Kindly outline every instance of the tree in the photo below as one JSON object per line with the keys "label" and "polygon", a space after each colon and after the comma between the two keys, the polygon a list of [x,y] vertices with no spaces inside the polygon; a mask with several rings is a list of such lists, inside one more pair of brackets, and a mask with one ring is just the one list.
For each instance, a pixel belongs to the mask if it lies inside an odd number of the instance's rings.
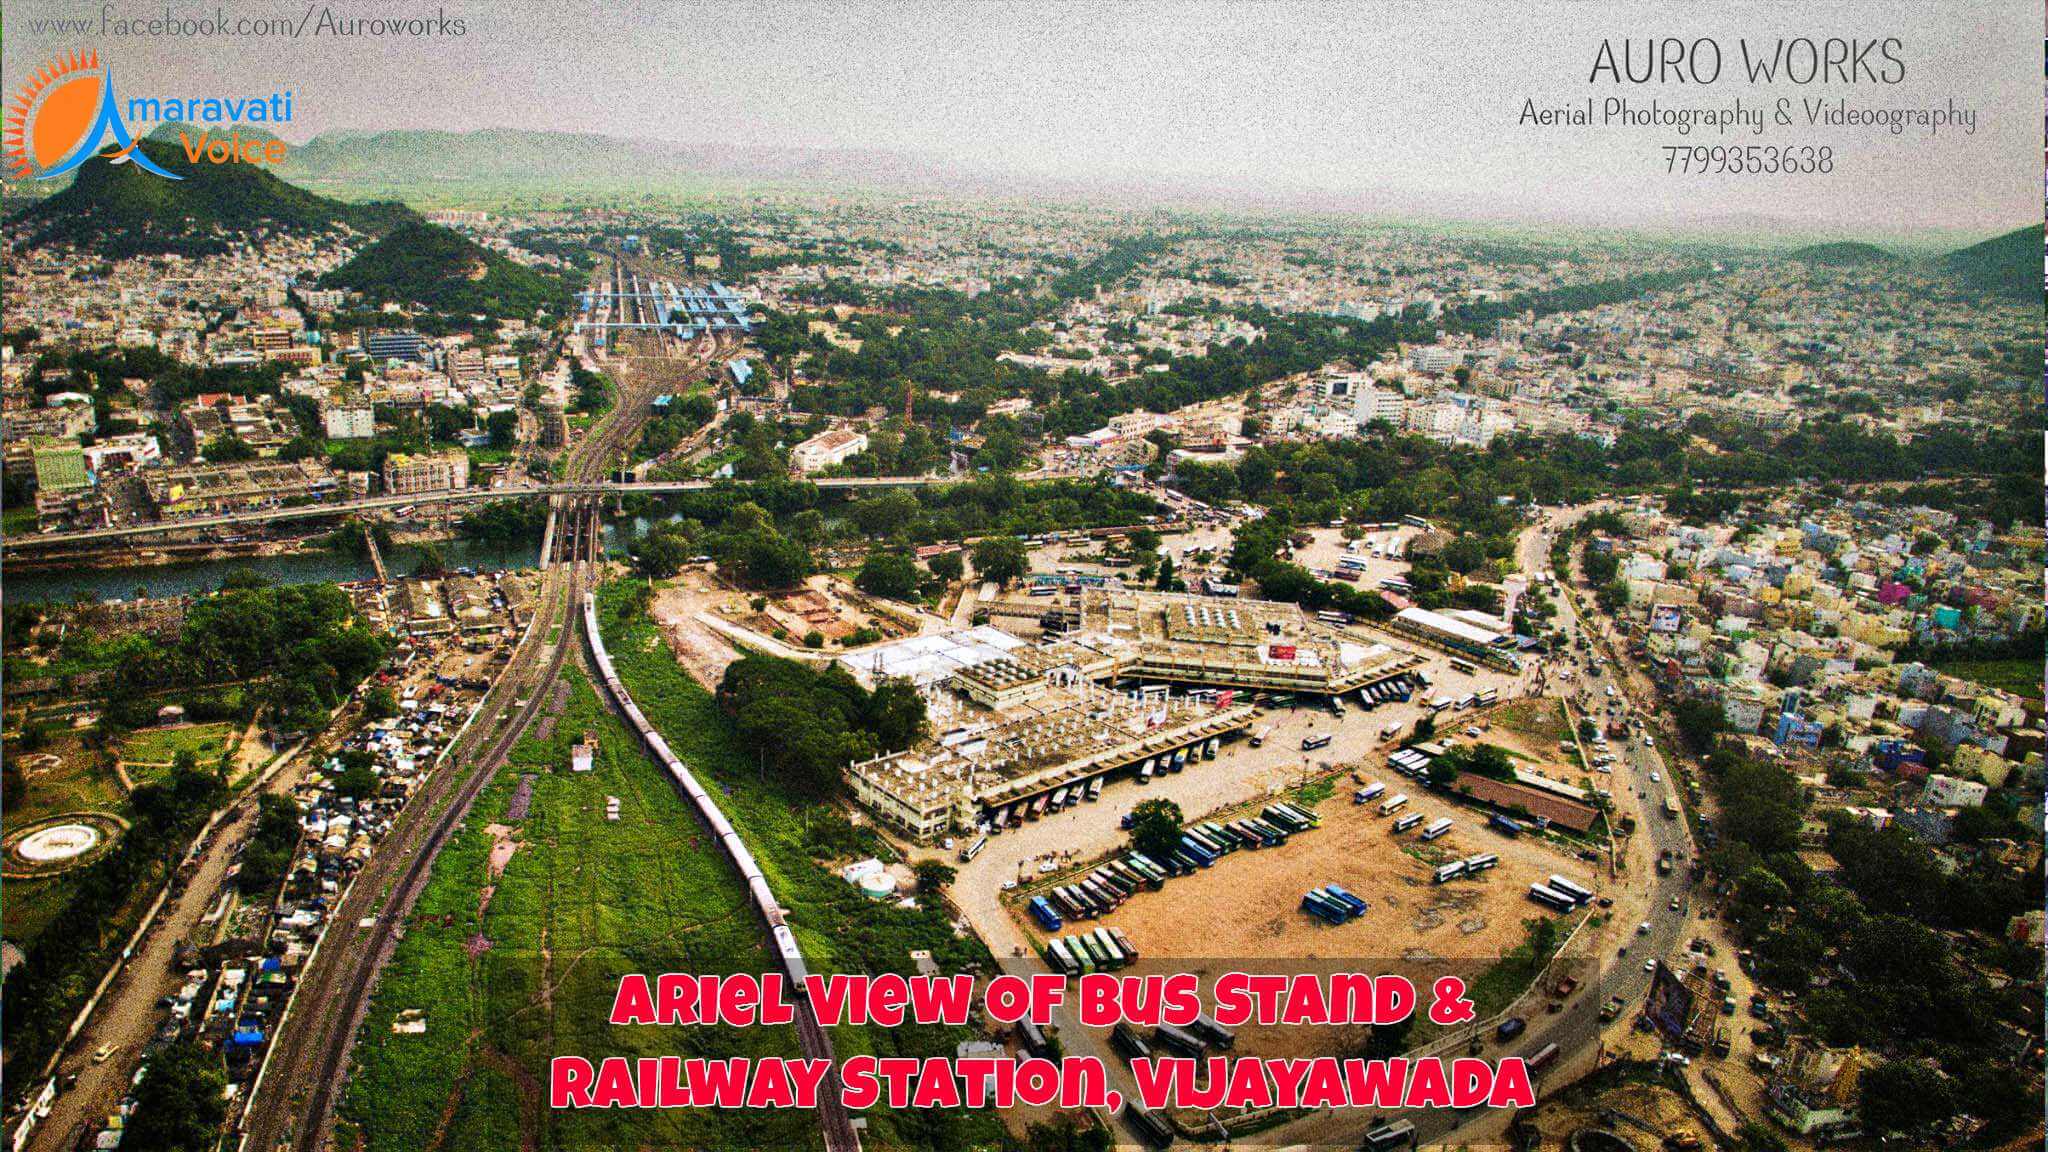
{"label": "tree", "polygon": [[1142,801],[1132,809],[1131,838],[1136,849],[1150,858],[1162,859],[1172,854],[1178,847],[1182,833],[1183,814],[1178,805],[1171,800],[1156,798]]}
{"label": "tree", "polygon": [[190,1041],[180,1041],[158,1051],[151,1059],[135,1094],[136,1109],[128,1124],[124,1143],[161,1152],[202,1152],[216,1147],[226,1115],[226,1103],[223,1096],[227,1081],[220,1057]]}
{"label": "tree", "polygon": [[866,557],[854,581],[856,587],[869,594],[894,599],[907,600],[915,595],[919,582],[919,574],[914,560],[904,553],[891,551],[873,551]]}
{"label": "tree", "polygon": [[374,759],[368,752],[351,749],[341,752],[339,758],[343,769],[335,779],[336,792],[342,796],[360,800],[375,794],[379,786],[379,781],[373,769]]}
{"label": "tree", "polygon": [[1366,1046],[1366,1059],[1387,1059],[1397,1057],[1406,1051],[1414,1020],[1412,1015],[1394,1022],[1373,1025]]}
{"label": "tree", "polygon": [[1866,1131],[1883,1134],[1916,1132],[1949,1118],[1954,1112],[1953,1094],[1948,1080],[1930,1063],[1918,1060],[1894,1060],[1865,1071],[1859,1081],[1858,1117]]}
{"label": "tree", "polygon": [[367,718],[373,720],[389,719],[395,717],[399,710],[396,695],[388,685],[378,684],[372,686],[366,694],[364,700],[364,713]]}
{"label": "tree", "polygon": [[960,551],[948,551],[933,556],[925,563],[935,577],[948,582],[959,580],[964,572],[964,557]]}
{"label": "tree", "polygon": [[425,542],[418,545],[415,552],[415,576],[438,576],[446,571],[446,561],[438,546],[431,542]]}
{"label": "tree", "polygon": [[502,450],[515,447],[518,439],[519,415],[516,410],[507,409],[492,413],[488,418],[486,424],[492,448]]}
{"label": "tree", "polygon": [[985,538],[974,545],[972,556],[974,569],[980,579],[1006,585],[1024,576],[1029,570],[1027,551],[1021,541],[1009,536],[994,536]]}
{"label": "tree", "polygon": [[917,864],[914,869],[918,892],[936,896],[943,889],[951,885],[958,874],[955,868],[937,860],[926,860]]}
{"label": "tree", "polygon": [[1763,866],[1753,866],[1738,879],[1732,905],[1737,921],[1745,924],[1758,922],[1767,918],[1773,910],[1791,905],[1792,899],[1791,888],[1778,876]]}
{"label": "tree", "polygon": [[1078,1114],[1085,1119],[1077,1119],[1074,1112],[1058,1112],[1049,1121],[1028,1125],[1024,1143],[1027,1152],[1108,1152],[1114,1144],[1111,1133],[1085,1111]]}
{"label": "tree", "polygon": [[652,526],[634,542],[631,551],[634,569],[642,575],[654,579],[665,579],[675,576],[690,558],[689,541],[683,532],[673,524],[661,523]]}

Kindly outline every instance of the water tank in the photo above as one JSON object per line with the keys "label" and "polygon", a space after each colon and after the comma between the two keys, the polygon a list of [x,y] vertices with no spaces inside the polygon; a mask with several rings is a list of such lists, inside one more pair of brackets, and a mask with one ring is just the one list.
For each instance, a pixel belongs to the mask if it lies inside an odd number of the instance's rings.
{"label": "water tank", "polygon": [[885,871],[876,871],[860,878],[859,886],[864,895],[871,899],[880,900],[888,898],[896,888],[896,880]]}

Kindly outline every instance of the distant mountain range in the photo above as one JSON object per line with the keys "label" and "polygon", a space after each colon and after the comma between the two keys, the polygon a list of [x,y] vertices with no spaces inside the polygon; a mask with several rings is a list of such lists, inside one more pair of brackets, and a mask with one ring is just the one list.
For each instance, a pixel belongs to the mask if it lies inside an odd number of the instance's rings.
{"label": "distant mountain range", "polygon": [[825,180],[892,184],[961,184],[958,174],[902,154],[880,151],[672,144],[591,134],[490,129],[468,132],[421,130],[325,133],[293,149],[280,174],[313,185],[335,184],[356,187],[547,184],[572,186],[642,184],[709,178],[753,180]]}
{"label": "distant mountain range", "polygon": [[1788,259],[1821,266],[1857,266],[1878,263],[1897,262],[1900,258],[1894,254],[1871,244],[1856,242],[1837,242],[1814,245],[1796,250],[1787,254]]}
{"label": "distant mountain range", "polygon": [[[111,257],[162,252],[205,254],[222,251],[233,236],[260,236],[268,230],[301,234],[348,230],[380,237],[401,223],[420,223],[416,213],[396,203],[343,201],[299,185],[359,198],[365,195],[462,202],[492,190],[523,195],[674,190],[679,185],[723,181],[786,182],[971,195],[1032,195],[1152,204],[1205,202],[1199,190],[1178,195],[1166,185],[1093,181],[1036,181],[884,151],[676,144],[591,134],[516,130],[329,132],[294,147],[276,171],[243,164],[190,164],[176,138],[180,125],[162,125],[141,145],[152,159],[188,179],[168,182],[128,165],[93,163],[81,167],[70,185],[21,210],[19,219],[34,240],[75,242]],[[2042,227],[2033,225],[1936,258],[1931,263],[1972,289],[2014,299],[2039,298]],[[1796,249],[1786,256],[1815,266],[1861,266],[1908,258],[1864,242],[1833,242]],[[481,273],[501,295],[486,294],[481,302],[529,299],[534,286],[510,283],[507,272],[484,259]],[[374,261],[363,274],[366,290],[404,294]],[[428,249],[473,272],[480,252],[455,254],[444,240]],[[467,287],[455,294],[476,304],[476,293]],[[10,196],[38,192],[9,185]],[[1265,200],[1232,198],[1246,208]],[[269,137],[246,127],[241,135]]]}
{"label": "distant mountain range", "polygon": [[1943,266],[1968,287],[1991,294],[2023,301],[2031,299],[2038,305],[2042,300],[2042,282],[2044,227],[2037,223],[1948,254],[1940,259]]}
{"label": "distant mountain range", "polygon": [[[2042,299],[2043,226],[2032,225],[1933,258],[1929,266],[1953,278],[1968,289],[2017,300]],[[1832,242],[1805,247],[1786,253],[1784,258],[1816,266],[1845,267],[1907,263],[1907,258],[1866,242]]]}

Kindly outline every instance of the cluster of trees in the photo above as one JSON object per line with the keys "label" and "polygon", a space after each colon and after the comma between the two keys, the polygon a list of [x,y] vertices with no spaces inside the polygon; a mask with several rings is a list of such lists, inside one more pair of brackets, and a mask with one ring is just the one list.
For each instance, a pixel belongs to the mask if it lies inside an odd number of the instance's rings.
{"label": "cluster of trees", "polygon": [[[913,557],[900,551],[879,550],[869,553],[855,577],[855,586],[871,595],[900,600],[912,600],[927,582],[927,574],[921,571]],[[956,562],[959,556],[951,554]]]}
{"label": "cluster of trees", "polygon": [[561,278],[532,269],[485,249],[452,230],[415,219],[399,223],[381,239],[320,279],[323,287],[357,290],[370,300],[425,305],[428,311],[451,318],[480,315],[491,320],[532,318],[537,314],[566,315],[573,305],[573,293]]}
{"label": "cluster of trees", "polygon": [[[1730,906],[1757,958],[1760,979],[1803,995],[1807,1020],[1825,1042],[1883,1051],[1890,1059],[1863,1076],[1859,1105],[1864,1123],[1874,1132],[1916,1132],[1965,1111],[1990,1122],[1993,1135],[2015,1133],[2031,1117],[2012,1088],[2022,1077],[2008,1059],[1986,1056],[2001,1051],[1999,1035],[2037,1031],[2041,1001],[2023,982],[2038,976],[2039,950],[1994,946],[1972,957],[1943,930],[1972,929],[1997,933],[2012,915],[2038,904],[2038,893],[2009,871],[1985,861],[1950,876],[1937,862],[1931,850],[1896,827],[1878,830],[1842,812],[1830,815],[1827,844],[1842,870],[1834,880],[1817,875],[1799,858],[1799,832],[1809,798],[1787,769],[1723,748],[1707,758],[1707,779],[1724,802],[1708,863],[1734,887]],[[1986,967],[2006,969],[2016,980],[1996,985],[1982,974]]]}
{"label": "cluster of trees", "polygon": [[1450,788],[1460,774],[1467,774],[1511,782],[1515,777],[1513,758],[1502,748],[1489,744],[1455,745],[1430,764],[1430,778],[1433,786]]}
{"label": "cluster of trees", "polygon": [[642,431],[634,452],[634,460],[656,459],[673,449],[687,437],[710,422],[716,415],[716,403],[707,393],[697,392],[675,400],[666,413],[646,424]]}
{"label": "cluster of trees", "polygon": [[720,707],[733,723],[740,742],[793,791],[812,796],[836,795],[847,763],[906,747],[929,731],[924,699],[908,681],[884,680],[870,693],[835,663],[821,670],[769,656],[749,655],[728,667],[715,694]]}
{"label": "cluster of trees", "polygon": [[536,539],[544,533],[548,510],[545,502],[537,500],[508,500],[490,501],[467,511],[459,526],[460,535],[469,539],[496,542],[508,542]]}
{"label": "cluster of trees", "polygon": [[265,794],[258,799],[260,808],[257,826],[242,854],[241,869],[236,878],[238,887],[244,892],[260,897],[274,892],[288,871],[301,836],[299,804],[288,796]]}
{"label": "cluster of trees", "polygon": [[234,585],[191,603],[179,635],[165,642],[139,633],[124,637],[117,675],[112,676],[104,722],[115,729],[136,727],[154,721],[155,694],[171,688],[186,693],[203,687],[256,682],[252,702],[268,710],[271,723],[282,730],[312,727],[384,659],[388,642],[365,625],[356,614],[347,594],[331,583],[271,587]]}

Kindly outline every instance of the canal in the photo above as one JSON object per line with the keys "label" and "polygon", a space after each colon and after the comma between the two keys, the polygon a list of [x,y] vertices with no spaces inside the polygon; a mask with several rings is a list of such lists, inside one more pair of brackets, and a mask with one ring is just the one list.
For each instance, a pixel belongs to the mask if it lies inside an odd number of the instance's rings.
{"label": "canal", "polygon": [[[101,600],[129,600],[145,589],[147,596],[160,598],[214,590],[231,573],[252,572],[275,584],[358,581],[375,578],[367,557],[336,551],[320,551],[288,555],[250,557],[172,565],[13,572],[0,572],[0,592],[8,601],[70,601],[84,593]],[[451,539],[435,543],[447,568],[470,568],[480,571],[522,569],[538,566],[539,542],[509,542]],[[412,573],[416,562],[417,547],[399,544],[385,550],[386,569],[394,578]]]}

